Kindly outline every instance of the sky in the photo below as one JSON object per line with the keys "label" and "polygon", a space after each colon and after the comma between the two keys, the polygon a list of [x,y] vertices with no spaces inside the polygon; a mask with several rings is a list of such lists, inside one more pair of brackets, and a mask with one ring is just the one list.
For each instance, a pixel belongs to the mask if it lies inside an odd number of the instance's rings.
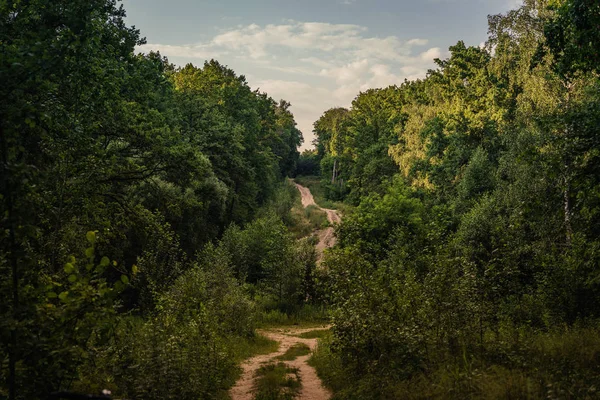
{"label": "sky", "polygon": [[448,47],[462,39],[467,45],[479,46],[487,40],[487,15],[505,12],[519,5],[519,0],[209,0],[123,0],[129,25],[135,25],[148,42],[137,49],[141,52],[158,51],[179,67],[191,62],[200,67],[205,60],[215,59],[231,68],[239,75],[244,75],[251,87],[267,93],[276,100],[285,99],[292,104],[291,110],[304,137],[303,149],[312,147],[312,124],[327,110],[333,107],[349,107],[360,91],[392,85],[424,77],[429,69],[436,67],[432,59],[448,57]]}

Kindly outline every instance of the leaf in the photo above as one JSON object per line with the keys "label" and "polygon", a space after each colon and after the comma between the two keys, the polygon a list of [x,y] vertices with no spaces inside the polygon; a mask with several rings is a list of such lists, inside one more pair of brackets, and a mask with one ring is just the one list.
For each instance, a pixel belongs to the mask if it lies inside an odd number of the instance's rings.
{"label": "leaf", "polygon": [[102,257],[100,264],[103,267],[107,267],[110,263],[110,259],[108,257],[104,256],[105,257]]}
{"label": "leaf", "polygon": [[129,284],[129,278],[125,275],[121,275],[121,282],[123,282],[123,284]]}
{"label": "leaf", "polygon": [[121,281],[117,281],[114,286],[114,290],[118,292],[121,292],[124,288],[124,286],[122,282]]}
{"label": "leaf", "polygon": [[56,293],[54,292],[48,292],[47,294],[47,298],[52,299],[52,298],[56,298],[58,297]]}
{"label": "leaf", "polygon": [[34,128],[36,125],[34,121],[29,118],[27,118],[26,117],[25,122],[30,128]]}
{"label": "leaf", "polygon": [[132,274],[135,275],[139,272],[139,270],[137,266],[137,265],[134,264],[132,267]]}
{"label": "leaf", "polygon": [[62,291],[58,296],[58,297],[62,302],[66,302],[69,295],[69,292],[67,291]]}
{"label": "leaf", "polygon": [[74,272],[75,270],[75,268],[72,263],[67,263],[64,265],[64,269],[65,273],[70,274]]}
{"label": "leaf", "polygon": [[87,239],[89,243],[94,244],[96,241],[96,233],[93,231],[88,231],[86,235],[86,239]]}
{"label": "leaf", "polygon": [[90,247],[86,249],[85,253],[86,257],[91,258],[94,256],[94,248],[92,247]]}
{"label": "leaf", "polygon": [[69,275],[68,280],[69,282],[73,283],[77,281],[77,276],[73,274],[71,275]]}

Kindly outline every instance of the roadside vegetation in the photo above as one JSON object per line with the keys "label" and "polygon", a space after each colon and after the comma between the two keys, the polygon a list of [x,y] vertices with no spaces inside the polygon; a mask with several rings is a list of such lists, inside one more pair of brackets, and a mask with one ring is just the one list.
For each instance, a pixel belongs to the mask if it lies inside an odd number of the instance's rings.
{"label": "roadside vegetation", "polygon": [[294,237],[299,239],[311,236],[319,230],[323,229],[329,226],[326,212],[313,205],[307,207],[303,207],[300,194],[291,181],[289,182],[289,190],[293,197],[293,201],[291,209],[291,220],[288,224],[288,228]]}
{"label": "roadside vegetation", "polygon": [[327,337],[330,333],[329,329],[317,329],[319,330],[314,330],[302,333],[298,335],[298,337],[308,339],[323,338]]}
{"label": "roadside vegetation", "polygon": [[254,400],[293,400],[297,395],[301,387],[301,381],[298,369],[289,367],[283,362],[266,364],[258,370],[256,384]]}
{"label": "roadside vegetation", "polygon": [[437,67],[425,79],[359,93],[349,109],[330,109],[315,124],[317,152],[301,154],[302,164],[308,167],[318,162],[321,177],[306,180],[321,197],[354,205],[354,211],[345,214],[337,233],[338,246],[326,253],[323,263],[325,292],[332,307],[332,334],[322,339],[311,361],[338,399],[417,399],[598,398],[599,379],[600,253],[599,168],[600,86],[598,56],[600,43],[598,6],[584,0],[526,1],[518,10],[489,17],[489,39],[484,47],[467,47],[462,41],[451,47],[449,59],[437,60]]}
{"label": "roadside vegetation", "polygon": [[[241,360],[251,355],[271,351],[276,345],[255,335],[257,325],[277,321],[293,321],[325,315],[315,285],[315,255],[311,239],[299,240],[288,229],[296,224],[290,212],[298,191],[284,179],[295,171],[302,139],[288,104],[251,89],[244,78],[213,59],[200,66],[176,67],[158,53],[136,54],[135,47],[144,42],[139,31],[126,25],[124,10],[113,0],[85,1],[62,2],[36,1],[0,3],[0,33],[2,86],[0,100],[0,226],[0,290],[0,397],[12,399],[46,399],[51,392],[68,391],[96,394],[107,388],[116,398],[187,399],[223,397],[239,375]],[[323,222],[314,209],[305,216],[311,230]]]}
{"label": "roadside vegetation", "polygon": [[298,357],[310,354],[310,348],[306,344],[302,343],[297,343],[291,347],[282,355],[277,357],[276,359],[282,361],[290,361],[294,360]]}

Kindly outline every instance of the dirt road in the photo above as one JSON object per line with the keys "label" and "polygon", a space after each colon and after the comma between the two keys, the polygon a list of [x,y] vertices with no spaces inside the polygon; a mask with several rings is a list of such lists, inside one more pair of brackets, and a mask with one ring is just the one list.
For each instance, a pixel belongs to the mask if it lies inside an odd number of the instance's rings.
{"label": "dirt road", "polygon": [[[302,204],[305,208],[312,205],[317,207],[325,212],[326,212],[328,220],[331,224],[336,224],[341,222],[341,218],[339,214],[336,210],[322,208],[316,203],[312,194],[308,188],[296,183],[295,184],[301,195]],[[333,247],[336,242],[336,240],[333,227],[329,227],[318,232],[319,241],[316,247],[319,262],[322,258],[322,256],[325,249]]]}
{"label": "dirt road", "polygon": [[[320,329],[328,329],[328,326],[312,328],[301,328],[287,327],[258,330],[258,333],[278,342],[279,346],[278,351],[270,354],[256,356],[245,361],[242,365],[242,375],[230,391],[230,395],[233,400],[252,400],[256,372],[262,365],[273,362],[275,358],[285,353],[289,348],[298,343],[303,343],[309,346],[312,352],[317,344],[317,339],[303,339],[295,336],[305,332]],[[323,386],[314,369],[308,363],[309,355],[299,357],[292,361],[285,362],[291,367],[299,369],[302,387],[297,400],[328,400],[332,394]],[[314,205],[327,213],[328,222],[335,225],[341,221],[339,213],[335,210],[321,208],[315,202],[312,194],[309,189],[296,183],[296,186],[301,194],[303,208]],[[319,242],[316,246],[319,261],[321,260],[324,250],[334,246],[336,241],[333,227],[329,227],[318,232]]]}
{"label": "dirt road", "polygon": [[[303,328],[285,327],[262,330],[258,330],[258,333],[278,342],[279,346],[278,351],[265,355],[261,355],[248,359],[242,364],[243,372],[241,377],[236,384],[230,391],[231,398],[234,400],[253,400],[254,375],[261,366],[270,362],[275,362],[275,358],[285,353],[289,348],[298,343],[303,343],[309,346],[312,352],[317,344],[317,339],[305,339],[294,336],[306,332],[321,329],[328,329],[328,326],[312,328]],[[298,368],[302,385],[301,390],[297,398],[299,400],[328,400],[331,396],[328,390],[324,388],[314,369],[307,362],[310,355],[306,355],[298,357],[294,360],[286,362],[291,368]]]}

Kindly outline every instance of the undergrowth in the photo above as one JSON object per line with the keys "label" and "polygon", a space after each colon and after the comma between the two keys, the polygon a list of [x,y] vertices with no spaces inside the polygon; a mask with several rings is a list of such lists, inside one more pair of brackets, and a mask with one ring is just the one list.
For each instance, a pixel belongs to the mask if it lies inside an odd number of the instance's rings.
{"label": "undergrowth", "polygon": [[257,335],[249,339],[232,341],[229,343],[229,347],[235,355],[235,360],[239,362],[256,355],[269,354],[277,351],[279,346],[278,342],[261,335]]}
{"label": "undergrowth", "polygon": [[327,329],[318,329],[316,330],[307,331],[295,336],[306,339],[323,338],[327,336],[331,332]]}
{"label": "undergrowth", "polygon": [[255,385],[255,400],[291,400],[295,398],[301,387],[301,381],[298,368],[289,368],[285,363],[281,362],[276,364],[269,364],[261,367],[256,374],[257,379]]}
{"label": "undergrowth", "polygon": [[512,342],[506,338],[489,343],[485,351],[478,354],[465,353],[460,357],[439,359],[423,366],[423,371],[403,380],[391,370],[384,374],[373,374],[368,372],[368,365],[361,371],[351,371],[345,368],[343,360],[332,348],[332,334],[325,335],[320,341],[309,362],[317,371],[324,384],[334,392],[334,399],[383,399],[387,398],[418,399],[600,399],[600,333],[598,329],[581,328],[545,333],[537,333],[525,338],[521,337],[518,342]]}
{"label": "undergrowth", "polygon": [[258,320],[257,322],[259,327],[288,326],[305,326],[303,327],[320,326],[329,322],[329,312],[325,306],[307,304],[293,314],[287,314],[277,310],[263,311],[258,314]]}
{"label": "undergrowth", "polygon": [[297,343],[291,347],[282,355],[276,357],[277,360],[284,361],[290,361],[294,360],[298,357],[310,354],[310,347],[303,343]]}

